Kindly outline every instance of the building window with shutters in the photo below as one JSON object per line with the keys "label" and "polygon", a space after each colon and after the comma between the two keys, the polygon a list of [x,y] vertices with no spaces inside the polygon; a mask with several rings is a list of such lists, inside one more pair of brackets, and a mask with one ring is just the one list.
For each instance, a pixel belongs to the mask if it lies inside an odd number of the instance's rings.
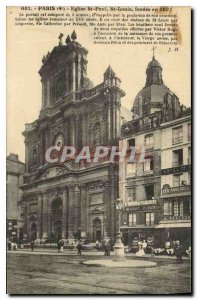
{"label": "building window with shutters", "polygon": [[191,124],[192,123],[188,124],[188,141],[191,141]]}
{"label": "building window with shutters", "polygon": [[147,156],[145,161],[144,164],[144,173],[152,173],[153,171],[153,157],[151,156]]}
{"label": "building window with shutters", "polygon": [[173,215],[172,206],[172,202],[168,201],[166,202],[164,202],[164,216],[172,216]]}
{"label": "building window with shutters", "polygon": [[149,185],[145,186],[145,190],[146,200],[152,200],[154,197],[154,185],[150,184],[152,185]]}
{"label": "building window with shutters", "polygon": [[136,227],[136,213],[130,213],[128,216],[128,226],[134,227],[135,225]]}
{"label": "building window with shutters", "polygon": [[183,127],[181,126],[177,127],[172,129],[172,144],[175,144],[183,142]]}
{"label": "building window with shutters", "polygon": [[127,166],[127,176],[135,176],[136,172],[136,163],[134,162],[132,163],[128,163]]}
{"label": "building window with shutters", "polygon": [[188,163],[190,166],[191,162],[191,147],[188,147]]}
{"label": "building window with shutters", "polygon": [[154,224],[154,212],[147,212],[146,215],[146,226],[153,226]]}
{"label": "building window with shutters", "polygon": [[172,159],[173,157],[173,164],[172,162],[173,167],[178,167],[183,165],[183,149],[177,149],[179,150],[175,150],[172,152],[173,156]]}
{"label": "building window with shutters", "polygon": [[154,149],[153,148],[153,134],[148,134],[150,135],[146,135],[145,138],[145,144],[146,150]]}
{"label": "building window with shutters", "polygon": [[128,203],[129,201],[133,201],[134,192],[133,188],[127,188],[126,193]]}

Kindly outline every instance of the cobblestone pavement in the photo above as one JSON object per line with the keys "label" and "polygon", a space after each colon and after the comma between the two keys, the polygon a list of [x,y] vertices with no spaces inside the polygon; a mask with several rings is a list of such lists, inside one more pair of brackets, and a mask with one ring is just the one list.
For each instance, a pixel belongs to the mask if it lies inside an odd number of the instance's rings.
{"label": "cobblestone pavement", "polygon": [[[135,268],[137,269],[121,268],[99,267],[82,265],[84,260],[95,259],[110,259],[103,256],[101,252],[85,252],[81,257],[76,255],[76,251],[69,251],[62,254],[54,255],[56,251],[36,251],[34,254],[27,250],[7,253],[7,293],[12,294],[165,294],[190,293],[191,289],[190,261],[186,258],[182,264],[177,264],[175,259],[164,257],[150,257],[140,258],[157,262],[157,266],[152,268]],[[130,255],[126,259],[137,259]]]}

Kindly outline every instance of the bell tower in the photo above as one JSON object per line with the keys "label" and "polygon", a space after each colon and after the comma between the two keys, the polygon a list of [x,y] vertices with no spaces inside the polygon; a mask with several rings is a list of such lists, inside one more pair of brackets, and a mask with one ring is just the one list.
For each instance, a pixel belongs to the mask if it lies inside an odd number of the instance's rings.
{"label": "bell tower", "polygon": [[49,52],[43,57],[42,61],[43,65],[39,71],[41,77],[42,87],[42,109],[56,105],[59,101],[65,101],[69,98],[70,99],[75,99],[75,93],[80,92],[86,80],[87,74],[87,55],[88,51],[77,42],[77,36],[74,30],[70,37],[68,34],[64,44],[63,39],[64,36],[61,32],[58,38],[59,40],[58,46],[54,47],[51,53]]}

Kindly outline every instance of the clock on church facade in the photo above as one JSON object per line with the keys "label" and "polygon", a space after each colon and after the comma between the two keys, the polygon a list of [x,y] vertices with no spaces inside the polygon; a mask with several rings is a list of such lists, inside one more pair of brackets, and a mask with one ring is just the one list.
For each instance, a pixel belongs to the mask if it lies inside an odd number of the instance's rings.
{"label": "clock on church facade", "polygon": [[118,197],[118,167],[116,163],[108,163],[104,162],[92,163],[81,162],[77,163],[72,160],[68,160],[61,164],[50,164],[46,162],[45,157],[46,150],[51,146],[55,145],[60,148],[65,145],[74,146],[79,149],[87,145],[94,147],[98,145],[117,146],[120,133],[121,116],[120,112],[121,106],[121,99],[125,94],[120,87],[120,80],[109,65],[104,74],[103,81],[95,87],[87,75],[87,58],[88,50],[78,43],[75,32],[64,43],[62,33],[59,38],[59,45],[54,47],[52,52],[43,57],[39,72],[42,84],[42,107],[40,111],[39,118],[32,123],[27,124],[23,133],[25,137],[26,169],[25,182],[22,187],[23,191],[22,210],[24,221],[24,236],[28,239],[46,240],[50,238],[55,241],[61,238],[66,239],[82,237],[91,241],[106,239],[114,239],[116,231],[115,201]]}

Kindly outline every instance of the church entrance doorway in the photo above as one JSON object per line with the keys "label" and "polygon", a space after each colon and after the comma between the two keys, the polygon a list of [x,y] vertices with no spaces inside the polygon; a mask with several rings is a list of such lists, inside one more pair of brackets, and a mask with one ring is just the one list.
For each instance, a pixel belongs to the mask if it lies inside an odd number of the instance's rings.
{"label": "church entrance doorway", "polygon": [[97,219],[93,221],[93,242],[99,241],[100,243],[101,241],[101,237],[102,239],[101,232],[101,223],[100,219]]}
{"label": "church entrance doorway", "polygon": [[52,202],[51,209],[51,218],[52,230],[52,234],[54,241],[57,241],[62,238],[62,200],[61,198],[57,198]]}

